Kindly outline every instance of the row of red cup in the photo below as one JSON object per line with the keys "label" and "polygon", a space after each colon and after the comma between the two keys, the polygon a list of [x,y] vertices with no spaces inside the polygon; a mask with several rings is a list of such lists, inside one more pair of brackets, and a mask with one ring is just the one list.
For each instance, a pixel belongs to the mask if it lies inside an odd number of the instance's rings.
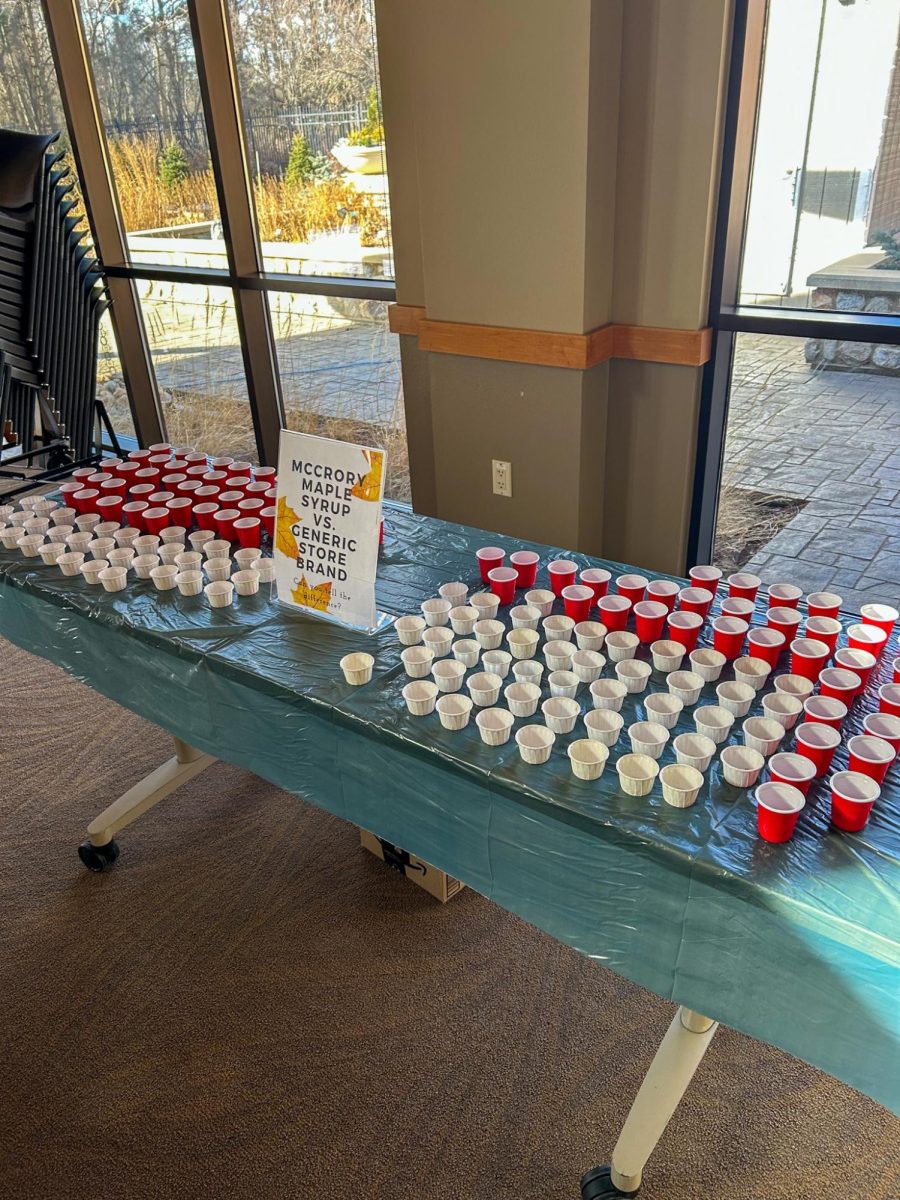
{"label": "row of red cup", "polygon": [[81,515],[96,511],[102,519],[123,522],[146,533],[157,534],[171,526],[212,530],[221,538],[249,547],[259,546],[261,532],[274,533],[276,489],[274,467],[258,467],[226,457],[212,458],[190,448],[158,444],[150,448],[132,451],[127,459],[102,459],[98,469],[84,467],[73,472],[73,479],[59,487],[65,500]]}

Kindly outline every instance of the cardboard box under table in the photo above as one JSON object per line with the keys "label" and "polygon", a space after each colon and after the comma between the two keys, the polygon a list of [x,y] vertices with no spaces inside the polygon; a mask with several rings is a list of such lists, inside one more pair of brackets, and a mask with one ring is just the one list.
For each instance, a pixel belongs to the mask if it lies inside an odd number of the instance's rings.
{"label": "cardboard box under table", "polygon": [[[399,693],[405,681],[397,639],[389,628],[369,638],[279,609],[263,591],[224,610],[133,580],[123,593],[106,593],[14,552],[0,552],[0,634],[48,659],[181,739],[182,750],[155,781],[135,786],[136,796],[92,826],[92,838],[102,839],[198,769],[195,754],[228,760],[400,846],[621,975],[680,1005],[614,1153],[617,1183],[634,1183],[719,1021],[785,1049],[893,1108],[900,1109],[898,972],[900,825],[896,767],[863,834],[841,835],[829,830],[826,784],[815,784],[793,840],[779,847],[758,841],[751,800],[710,769],[696,806],[681,810],[664,805],[658,787],[645,799],[628,798],[618,789],[614,760],[628,748],[623,737],[600,781],[575,780],[568,767],[563,736],[545,767],[525,767],[512,740],[502,747],[484,746],[472,721],[462,732],[445,731],[436,718],[411,718]],[[388,507],[378,590],[378,607],[396,614],[412,612],[446,580],[461,579],[479,588],[475,549],[485,544],[536,549],[543,563],[560,556],[620,573],[633,568],[440,522]],[[339,659],[353,649],[370,649],[377,659],[372,684],[353,690],[341,678]],[[844,729],[856,734],[895,653],[896,634]],[[623,711],[626,725],[642,716],[641,697],[627,697]],[[585,1183],[584,1196],[608,1194],[596,1178]],[[693,727],[688,709],[671,736]],[[700,703],[714,703],[714,685],[706,685]],[[666,687],[654,674],[652,691]],[[754,619],[764,620],[762,599]]]}
{"label": "cardboard box under table", "polygon": [[360,830],[360,840],[362,847],[444,904],[462,890],[464,885],[444,872],[389,842],[365,830]]}

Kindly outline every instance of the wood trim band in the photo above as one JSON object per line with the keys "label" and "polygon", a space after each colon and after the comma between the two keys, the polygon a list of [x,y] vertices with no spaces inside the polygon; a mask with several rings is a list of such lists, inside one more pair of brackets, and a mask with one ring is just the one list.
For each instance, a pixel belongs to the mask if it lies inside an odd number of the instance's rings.
{"label": "wood trim band", "polygon": [[693,330],[683,330],[612,324],[599,327],[585,334],[563,333],[431,320],[421,306],[390,304],[388,311],[390,329],[395,333],[416,336],[421,349],[432,352],[584,370],[613,358],[698,367],[709,361],[712,349],[712,331],[710,327]]}

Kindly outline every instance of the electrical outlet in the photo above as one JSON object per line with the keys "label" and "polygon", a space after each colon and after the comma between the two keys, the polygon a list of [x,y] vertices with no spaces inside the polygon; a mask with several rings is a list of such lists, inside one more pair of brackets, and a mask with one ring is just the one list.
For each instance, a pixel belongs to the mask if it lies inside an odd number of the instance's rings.
{"label": "electrical outlet", "polygon": [[512,497],[512,467],[510,462],[498,460],[492,460],[493,493],[505,497]]}

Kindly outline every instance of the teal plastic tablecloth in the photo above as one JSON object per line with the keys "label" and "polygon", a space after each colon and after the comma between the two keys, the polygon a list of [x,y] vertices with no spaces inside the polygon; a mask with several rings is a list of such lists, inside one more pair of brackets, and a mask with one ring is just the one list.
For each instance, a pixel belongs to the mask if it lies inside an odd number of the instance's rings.
{"label": "teal plastic tablecloth", "polygon": [[[0,634],[59,665],[100,692],[210,754],[238,765],[422,857],[553,936],[652,991],[782,1048],[900,1111],[900,904],[897,887],[900,828],[896,765],[865,831],[853,836],[829,829],[827,787],[815,784],[793,840],[779,847],[758,840],[750,796],[723,781],[717,755],[696,806],[682,810],[664,805],[658,783],[647,799],[628,798],[619,790],[613,761],[629,749],[624,732],[600,781],[583,783],[571,775],[564,746],[581,732],[559,738],[547,766],[525,767],[512,740],[501,748],[482,745],[474,721],[462,732],[443,731],[436,714],[418,720],[407,713],[399,691],[406,681],[392,629],[367,637],[281,608],[266,589],[223,610],[134,579],[123,593],[109,594],[15,552],[0,551]],[[476,547],[486,543],[538,550],[543,564],[562,555],[618,573],[631,568],[389,509],[378,587],[379,605],[392,615],[413,612],[443,582],[458,579],[477,585]],[[372,684],[355,690],[344,683],[337,663],[350,649],[370,649],[377,659]],[[896,650],[896,634],[844,729],[856,733]],[[623,711],[626,725],[645,716],[641,697],[627,697]],[[670,736],[694,727],[688,709]],[[654,671],[649,690],[665,690],[664,678]],[[715,703],[713,683],[698,703]],[[847,762],[844,746],[835,757],[836,770]],[[586,685],[579,693],[583,708],[591,707]],[[669,745],[660,765],[674,759]]]}

